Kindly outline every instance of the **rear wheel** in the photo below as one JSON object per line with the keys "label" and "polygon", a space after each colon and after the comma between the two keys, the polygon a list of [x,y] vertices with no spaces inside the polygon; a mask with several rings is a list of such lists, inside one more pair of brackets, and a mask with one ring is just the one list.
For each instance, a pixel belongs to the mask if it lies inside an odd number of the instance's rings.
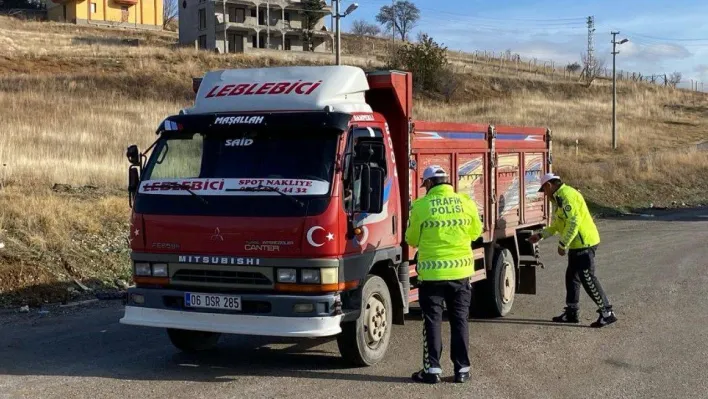
{"label": "rear wheel", "polygon": [[509,249],[503,248],[496,252],[493,261],[492,270],[488,272],[486,279],[475,284],[474,289],[474,298],[472,312],[476,316],[499,317],[505,316],[511,311],[515,297],[516,283],[516,268],[514,263],[514,259]]}
{"label": "rear wheel", "polygon": [[338,348],[343,358],[348,362],[358,366],[371,366],[382,360],[386,352],[390,340],[392,321],[392,303],[388,288],[384,280],[380,276],[370,275],[366,279],[362,291],[362,299],[361,312],[357,320],[342,324],[342,331],[337,337]]}
{"label": "rear wheel", "polygon": [[185,352],[193,352],[211,349],[216,346],[220,338],[221,334],[212,332],[185,330],[168,328],[167,333],[172,344],[177,348]]}

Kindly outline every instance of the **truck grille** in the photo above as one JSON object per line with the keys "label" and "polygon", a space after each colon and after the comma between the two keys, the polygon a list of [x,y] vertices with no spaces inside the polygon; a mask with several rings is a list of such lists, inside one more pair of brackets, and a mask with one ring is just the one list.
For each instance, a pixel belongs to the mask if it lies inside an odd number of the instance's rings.
{"label": "truck grille", "polygon": [[190,282],[216,284],[233,285],[272,285],[271,281],[261,273],[246,271],[231,271],[209,270],[187,269],[182,269],[175,272],[172,277],[172,281],[177,282]]}

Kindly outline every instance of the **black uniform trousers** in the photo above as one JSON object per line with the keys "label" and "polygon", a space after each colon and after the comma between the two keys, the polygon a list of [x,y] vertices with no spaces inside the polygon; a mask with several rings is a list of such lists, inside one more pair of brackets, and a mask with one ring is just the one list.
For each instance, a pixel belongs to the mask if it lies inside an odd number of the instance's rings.
{"label": "black uniform trousers", "polygon": [[611,305],[600,283],[595,275],[595,255],[597,246],[581,249],[572,249],[568,251],[568,266],[566,272],[566,304],[568,308],[578,311],[578,307],[581,284],[589,296],[596,304],[601,311],[603,311],[611,309]]}
{"label": "black uniform trousers", "polygon": [[468,349],[469,337],[468,319],[471,296],[471,285],[469,277],[460,280],[438,281],[432,281],[422,282],[419,287],[419,302],[423,313],[424,323],[424,349],[423,368],[425,372],[433,374],[442,374],[440,362],[442,347],[441,325],[444,303],[447,307],[449,320],[451,328],[451,344],[450,357],[454,365],[455,372],[469,372],[470,364]]}

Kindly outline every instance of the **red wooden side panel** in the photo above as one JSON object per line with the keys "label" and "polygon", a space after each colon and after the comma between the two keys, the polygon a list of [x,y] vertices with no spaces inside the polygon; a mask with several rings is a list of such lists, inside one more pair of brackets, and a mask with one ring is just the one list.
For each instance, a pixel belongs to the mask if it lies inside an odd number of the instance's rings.
{"label": "red wooden side panel", "polygon": [[502,150],[513,151],[534,149],[541,150],[546,148],[545,138],[546,136],[546,128],[507,126],[498,125],[495,126],[496,138],[496,144],[497,150]]}
{"label": "red wooden side panel", "polygon": [[448,173],[452,173],[452,153],[428,154],[424,153],[422,154],[417,154],[416,159],[417,166],[416,181],[412,182],[416,193],[415,198],[416,199],[425,195],[425,189],[420,187],[423,173],[426,168],[431,165],[438,165],[444,168]]}
{"label": "red wooden side panel", "polygon": [[544,221],[545,216],[544,199],[543,194],[538,192],[540,185],[540,179],[543,173],[544,165],[544,153],[527,153],[525,156],[525,176],[524,180],[525,184],[525,197],[524,222],[525,224]]}
{"label": "red wooden side panel", "polygon": [[503,230],[520,224],[520,162],[520,153],[505,153],[498,154],[497,163],[496,189],[497,199],[497,230]]}
{"label": "red wooden side panel", "polygon": [[457,192],[463,194],[469,195],[475,202],[483,222],[488,219],[485,215],[487,201],[485,195],[485,171],[487,170],[485,162],[486,159],[484,154],[457,154],[457,165],[456,169],[457,175]]}

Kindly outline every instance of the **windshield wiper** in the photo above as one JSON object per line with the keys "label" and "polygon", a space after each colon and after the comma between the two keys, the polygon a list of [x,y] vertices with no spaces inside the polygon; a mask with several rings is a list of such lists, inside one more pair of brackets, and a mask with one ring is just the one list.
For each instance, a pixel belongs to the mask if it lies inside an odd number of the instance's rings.
{"label": "windshield wiper", "polygon": [[228,189],[225,191],[246,191],[250,192],[265,191],[275,192],[289,199],[301,207],[304,207],[304,203],[300,200],[281,191],[277,188],[272,186],[265,186],[260,184],[255,187],[243,187],[236,189]]}
{"label": "windshield wiper", "polygon": [[175,183],[171,182],[172,183],[168,183],[168,186],[174,188],[178,188],[186,191],[192,195],[193,196],[197,198],[206,205],[208,206],[210,204],[203,197],[197,194],[191,190],[188,186],[189,185]]}

